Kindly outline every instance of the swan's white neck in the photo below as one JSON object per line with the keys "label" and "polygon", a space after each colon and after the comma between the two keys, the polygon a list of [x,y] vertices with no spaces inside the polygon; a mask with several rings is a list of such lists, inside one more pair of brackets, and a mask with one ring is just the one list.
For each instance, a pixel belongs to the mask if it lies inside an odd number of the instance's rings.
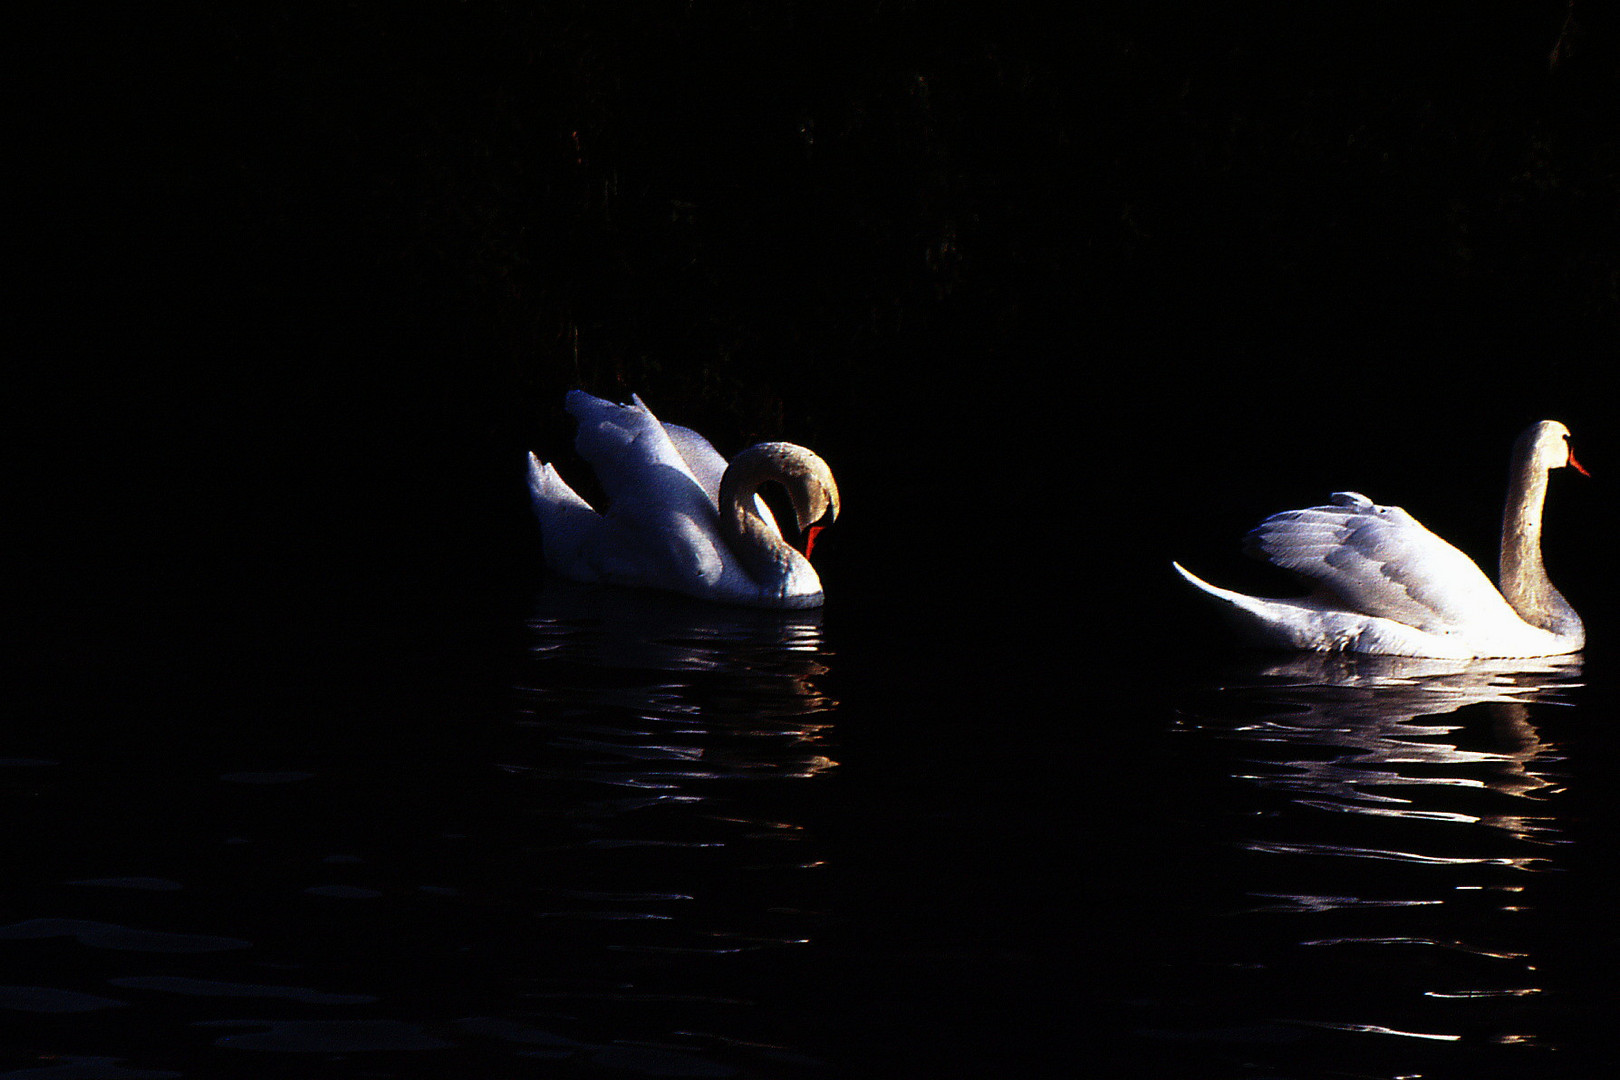
{"label": "swan's white neck", "polygon": [[796,562],[804,560],[802,556],[783,539],[778,531],[767,523],[757,511],[754,498],[761,484],[755,483],[745,489],[739,488],[737,502],[727,502],[723,491],[720,519],[724,538],[750,577],[761,585],[772,588],[779,587],[792,573]]}
{"label": "swan's white neck", "polygon": [[1499,582],[1502,595],[1525,622],[1563,637],[1583,635],[1582,622],[1571,606],[1552,584],[1544,568],[1541,546],[1543,512],[1549,481],[1549,469],[1538,460],[1536,442],[1539,426],[1525,433],[1515,446],[1504,513],[1499,568]]}

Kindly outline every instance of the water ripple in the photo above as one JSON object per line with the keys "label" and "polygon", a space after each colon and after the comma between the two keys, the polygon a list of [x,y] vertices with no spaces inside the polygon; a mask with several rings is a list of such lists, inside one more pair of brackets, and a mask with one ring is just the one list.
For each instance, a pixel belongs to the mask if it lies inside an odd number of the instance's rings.
{"label": "water ripple", "polygon": [[1444,949],[1496,959],[1510,960],[1523,958],[1526,954],[1517,952],[1496,952],[1469,945],[1459,941],[1443,941],[1423,938],[1405,937],[1343,937],[1300,941],[1300,945],[1309,946],[1363,945],[1414,945]]}
{"label": "water ripple", "polygon": [[340,1005],[373,1003],[378,1000],[374,995],[327,993],[295,986],[252,984],[169,976],[131,976],[109,979],[110,984],[126,988],[151,990],[191,996],[277,998],[317,1005]]}
{"label": "water ripple", "polygon": [[443,1049],[455,1045],[426,1033],[415,1025],[393,1020],[244,1020],[199,1021],[197,1027],[256,1027],[264,1030],[238,1034],[222,1035],[214,1040],[214,1045],[237,1050],[333,1054],[384,1051],[415,1051]]}
{"label": "water ripple", "polygon": [[226,937],[141,930],[95,921],[52,918],[40,918],[0,927],[0,939],[25,939],[72,937],[84,945],[100,948],[129,951],[173,953],[199,953],[251,948],[252,942]]}
{"label": "water ripple", "polygon": [[27,1068],[0,1073],[0,1080],[175,1080],[185,1074],[166,1070],[122,1067],[120,1058],[91,1056],[66,1056],[58,1058],[53,1056],[52,1064],[36,1068]]}
{"label": "water ripple", "polygon": [[1350,896],[1302,896],[1256,893],[1252,895],[1265,899],[1273,899],[1285,902],[1279,904],[1248,909],[1252,912],[1277,911],[1300,912],[1322,912],[1358,908],[1406,907],[1439,905],[1445,901],[1433,898],[1415,899],[1378,899]]}
{"label": "water ripple", "polygon": [[[1545,993],[1536,920],[1545,916],[1541,894],[1558,881],[1569,842],[1560,808],[1565,785],[1560,747],[1545,732],[1545,709],[1561,707],[1581,685],[1580,660],[1469,663],[1311,657],[1255,666],[1234,665],[1222,685],[1205,689],[1181,710],[1178,729],[1229,760],[1227,778],[1241,787],[1236,797],[1216,808],[1231,823],[1228,838],[1243,900],[1227,904],[1224,918],[1245,921],[1251,950],[1233,961],[1259,984],[1271,979],[1284,1022],[1326,1031],[1437,1044],[1555,1046],[1518,1005]],[[1446,1065],[1423,1071],[1465,1075],[1466,1067]]]}
{"label": "water ripple", "polygon": [[90,887],[121,888],[159,892],[180,891],[184,886],[180,883],[166,878],[148,877],[117,877],[113,878],[84,879],[69,881],[67,884]]}
{"label": "water ripple", "polygon": [[1462,1039],[1461,1035],[1455,1034],[1420,1032],[1405,1030],[1374,1024],[1318,1021],[1295,1021],[1324,1029],[1366,1034],[1374,1034],[1444,1042],[1456,1042]]}
{"label": "water ripple", "polygon": [[1242,842],[1238,845],[1246,850],[1274,854],[1332,856],[1406,862],[1420,865],[1443,866],[1487,865],[1509,867],[1521,870],[1535,870],[1538,864],[1547,863],[1548,859],[1531,857],[1443,856],[1431,855],[1387,849],[1361,848],[1327,843],[1264,841],[1254,840]]}
{"label": "water ripple", "polygon": [[0,1009],[39,1013],[78,1013],[126,1006],[126,1002],[84,993],[54,988],[31,986],[0,986]]}

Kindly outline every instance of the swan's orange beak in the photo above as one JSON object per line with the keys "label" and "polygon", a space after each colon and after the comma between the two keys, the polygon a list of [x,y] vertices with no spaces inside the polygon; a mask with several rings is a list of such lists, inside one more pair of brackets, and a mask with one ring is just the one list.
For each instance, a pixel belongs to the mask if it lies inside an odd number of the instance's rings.
{"label": "swan's orange beak", "polygon": [[1583,475],[1590,477],[1591,475],[1576,459],[1571,449],[1568,459],[1567,464]]}
{"label": "swan's orange beak", "polygon": [[807,559],[811,556],[814,544],[818,534],[826,527],[821,525],[810,525],[805,532],[805,547],[804,552]]}

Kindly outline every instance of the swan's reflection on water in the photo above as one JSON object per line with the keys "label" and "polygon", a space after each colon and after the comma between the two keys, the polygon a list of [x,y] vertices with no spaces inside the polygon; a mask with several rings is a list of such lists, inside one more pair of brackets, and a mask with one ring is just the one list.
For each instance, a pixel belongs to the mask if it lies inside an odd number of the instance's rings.
{"label": "swan's reflection on water", "polygon": [[[827,668],[819,612],[771,612],[719,607],[653,593],[548,581],[529,622],[528,653],[516,685],[518,712],[501,766],[512,776],[532,825],[532,842],[511,872],[527,876],[537,931],[559,962],[533,974],[529,997],[602,1023],[617,1038],[651,1039],[710,1057],[735,1058],[739,1044],[770,1044],[773,1024],[783,1021],[778,978],[824,923],[816,836],[809,826],[823,778],[835,767],[829,748],[835,702],[817,687]],[[723,1033],[724,1038],[694,1036],[693,1030]]]}
{"label": "swan's reflection on water", "polygon": [[566,762],[568,773],[622,786],[667,789],[684,779],[731,779],[760,775],[811,777],[835,764],[821,752],[835,703],[817,688],[816,679],[826,673],[819,612],[768,612],[703,605],[644,591],[590,587],[555,581],[549,585],[530,624],[532,661],[519,688],[532,723],[551,733],[553,748],[584,751]]}
{"label": "swan's reflection on water", "polygon": [[1539,894],[1565,845],[1557,808],[1563,782],[1558,746],[1541,732],[1548,710],[1570,706],[1581,679],[1580,660],[1443,661],[1374,657],[1305,656],[1226,669],[1218,685],[1197,692],[1180,717],[1185,733],[1214,739],[1208,750],[1225,753],[1229,777],[1250,791],[1229,803],[1233,855],[1224,919],[1239,921],[1253,955],[1235,960],[1273,973],[1276,1021],[1359,1036],[1409,1037],[1427,1044],[1536,1044],[1538,1019],[1523,1003],[1545,991],[1534,958]]}
{"label": "swan's reflection on water", "polygon": [[1503,829],[1519,839],[1551,841],[1544,816],[1444,808],[1423,802],[1423,793],[1437,787],[1477,789],[1534,799],[1554,782],[1541,773],[1557,759],[1530,721],[1530,702],[1556,703],[1559,694],[1578,686],[1579,662],[1570,660],[1461,662],[1383,658],[1311,658],[1261,668],[1253,685],[1230,688],[1257,705],[1243,723],[1231,726],[1226,737],[1296,749],[1301,757],[1266,757],[1267,770],[1246,777],[1261,785],[1290,792],[1304,805],[1351,813],[1489,825]]}

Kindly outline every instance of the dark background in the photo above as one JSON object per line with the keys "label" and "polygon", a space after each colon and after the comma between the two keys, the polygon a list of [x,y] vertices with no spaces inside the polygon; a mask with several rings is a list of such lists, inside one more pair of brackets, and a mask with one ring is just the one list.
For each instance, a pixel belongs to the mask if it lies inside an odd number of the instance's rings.
{"label": "dark background", "polygon": [[[1601,478],[1614,458],[1608,374],[1620,319],[1616,23],[1600,6],[1554,2],[1475,5],[1124,5],[1058,16],[989,4],[365,4],[224,14],[208,4],[104,15],[13,42],[7,64],[18,137],[11,158],[12,356],[51,388],[17,395],[25,474],[41,477],[22,549],[48,573],[121,559],[149,574],[363,578],[506,579],[535,556],[520,486],[522,450],[534,446],[578,476],[559,400],[569,387],[643,396],[664,418],[699,427],[726,453],[760,437],[789,437],[820,449],[844,482],[848,512],[829,549],[829,577],[1048,599],[1175,586],[1159,569],[1172,553],[1217,577],[1242,572],[1235,538],[1260,515],[1350,486],[1400,504],[1489,563],[1506,448],[1517,429],[1544,415],[1566,420]],[[1602,547],[1590,526],[1605,499],[1558,484],[1549,558],[1570,586]]]}
{"label": "dark background", "polygon": [[1191,612],[1164,563],[1176,556],[1221,582],[1281,586],[1234,555],[1239,534],[1262,515],[1348,487],[1400,504],[1491,566],[1506,447],[1528,421],[1564,419],[1599,480],[1554,485],[1548,562],[1603,641],[1614,409],[1608,379],[1620,318],[1620,140],[1616,23],[1600,9],[1556,3],[1300,10],[1295,5],[1129,5],[1057,18],[984,5],[367,5],[225,14],[205,4],[58,26],[12,44],[12,348],[19,374],[48,376],[18,393],[23,576],[141,619],[191,602],[256,632],[393,606],[448,645],[537,563],[520,477],[530,447],[581,477],[561,396],[573,385],[620,398],[639,391],[663,418],[699,427],[727,454],[762,436],[812,444],[838,471],[847,510],[822,563],[832,592],[882,590],[906,605],[968,601],[994,623],[1095,628],[1146,649],[1183,647]]}

